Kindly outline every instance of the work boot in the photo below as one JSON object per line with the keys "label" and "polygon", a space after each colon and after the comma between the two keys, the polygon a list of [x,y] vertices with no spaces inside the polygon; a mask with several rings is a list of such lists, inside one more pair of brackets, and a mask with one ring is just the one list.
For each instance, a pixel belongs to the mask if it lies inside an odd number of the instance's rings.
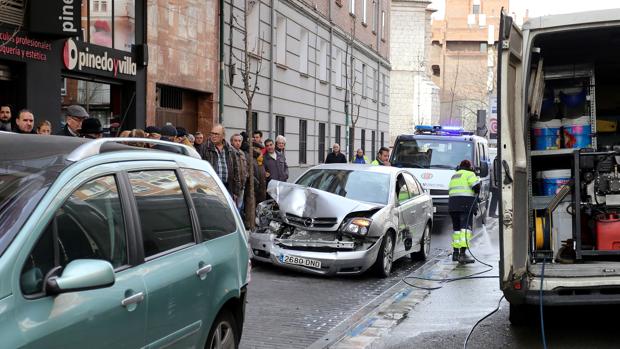
{"label": "work boot", "polygon": [[466,252],[466,248],[461,248],[458,258],[459,265],[460,264],[470,264],[475,262],[475,260],[467,255]]}
{"label": "work boot", "polygon": [[458,262],[459,256],[459,250],[458,248],[454,248],[453,251],[452,257],[452,261],[456,262],[457,260]]}

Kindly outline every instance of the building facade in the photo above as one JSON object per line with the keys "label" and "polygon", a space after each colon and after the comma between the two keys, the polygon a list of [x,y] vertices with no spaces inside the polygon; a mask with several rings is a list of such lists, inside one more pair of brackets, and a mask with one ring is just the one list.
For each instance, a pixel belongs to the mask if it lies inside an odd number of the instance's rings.
{"label": "building facade", "polygon": [[430,62],[431,34],[431,16],[434,11],[427,7],[432,3],[428,0],[393,0],[391,10],[392,15],[390,44],[392,70],[390,74],[391,87],[390,92],[390,146],[399,134],[413,132],[415,126],[422,124],[431,124],[439,121],[439,88],[431,79],[432,71]]}
{"label": "building facade", "polygon": [[[254,128],[262,131],[265,138],[274,138],[279,134],[287,138],[286,155],[292,179],[309,167],[322,162],[333,143],[340,143],[343,150],[363,148],[371,159],[380,146],[387,144],[389,127],[389,52],[390,2],[385,0],[325,0],[307,1],[293,0],[247,1],[227,0],[225,6],[224,46],[226,71],[225,76],[223,123],[228,128],[228,136],[246,128],[247,107],[243,93],[244,39],[247,38],[251,73],[258,72],[257,89],[253,100]],[[247,12],[247,31],[244,17]]]}
{"label": "building facade", "polygon": [[26,108],[33,110],[35,121],[49,120],[57,131],[64,120],[63,109],[70,104],[82,104],[91,115],[100,119],[103,126],[114,130],[118,127],[131,128],[144,125],[146,69],[148,58],[144,53],[146,27],[143,2],[131,0],[90,0],[84,1],[42,0],[0,2],[0,104],[11,105],[14,117],[19,109]]}
{"label": "building facade", "polygon": [[148,26],[148,44],[150,61],[147,71],[146,97],[147,95],[146,114],[147,124],[161,126],[168,122],[176,126],[183,127],[192,133],[198,130],[208,132],[217,116],[219,92],[219,20],[218,12],[219,4],[217,0],[187,0],[180,2],[173,2],[165,0],[147,0]]}
{"label": "building facade", "polygon": [[495,75],[497,55],[497,41],[502,7],[508,9],[510,0],[446,0],[445,19],[432,22],[432,35],[431,61],[433,73],[433,80],[440,88],[441,110],[441,123],[446,124],[463,126],[467,129],[475,130],[477,110],[484,110],[489,114],[492,110],[491,102],[494,98],[496,87],[496,79]]}

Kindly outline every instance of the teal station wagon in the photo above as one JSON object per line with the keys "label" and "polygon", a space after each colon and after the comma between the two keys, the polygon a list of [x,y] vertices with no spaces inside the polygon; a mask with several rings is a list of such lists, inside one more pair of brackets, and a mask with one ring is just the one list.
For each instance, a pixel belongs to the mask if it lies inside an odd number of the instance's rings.
{"label": "teal station wagon", "polygon": [[[158,348],[162,347],[237,348],[242,332],[245,298],[250,269],[246,236],[241,220],[229,195],[212,168],[189,147],[165,143],[183,150],[184,155],[118,144],[124,139],[103,139],[91,141],[67,137],[10,134],[0,133],[0,348]],[[150,140],[140,140],[153,143],[164,143]]]}

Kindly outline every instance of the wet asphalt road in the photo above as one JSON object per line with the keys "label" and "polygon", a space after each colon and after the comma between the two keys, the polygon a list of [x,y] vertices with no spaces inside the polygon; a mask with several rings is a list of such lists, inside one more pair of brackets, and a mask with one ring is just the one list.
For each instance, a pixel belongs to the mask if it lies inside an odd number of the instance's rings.
{"label": "wet asphalt road", "polygon": [[[353,315],[358,316],[371,309],[372,302],[390,293],[388,290],[399,283],[403,277],[420,267],[424,263],[411,261],[407,256],[394,263],[392,274],[389,278],[381,279],[370,273],[358,276],[332,278],[318,277],[276,268],[268,264],[254,263],[251,282],[248,291],[248,302],[246,308],[246,318],[241,345],[241,349],[256,348],[305,348],[311,345],[336,327],[346,327]],[[432,255],[450,247],[451,235],[450,227],[438,221],[433,230],[431,246]]]}

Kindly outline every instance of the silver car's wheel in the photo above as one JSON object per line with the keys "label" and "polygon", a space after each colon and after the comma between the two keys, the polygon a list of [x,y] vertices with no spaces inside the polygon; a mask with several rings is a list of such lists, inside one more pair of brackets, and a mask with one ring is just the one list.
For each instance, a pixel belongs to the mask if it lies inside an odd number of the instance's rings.
{"label": "silver car's wheel", "polygon": [[393,259],[393,244],[391,234],[387,234],[386,237],[386,242],[384,248],[383,255],[384,255],[383,259],[383,263],[384,273],[389,274],[391,270]]}
{"label": "silver car's wheel", "polygon": [[235,321],[228,311],[225,311],[219,315],[214,323],[208,338],[206,348],[209,349],[236,349],[238,344]]}
{"label": "silver car's wheel", "polygon": [[391,232],[387,232],[384,236],[382,240],[381,248],[377,256],[377,259],[375,263],[375,269],[380,277],[385,277],[389,276],[392,267],[393,257],[393,251],[394,243],[393,236]]}
{"label": "silver car's wheel", "polygon": [[429,257],[431,249],[431,229],[428,223],[425,227],[423,234],[420,241],[420,250],[411,254],[411,258],[415,260],[425,260]]}

